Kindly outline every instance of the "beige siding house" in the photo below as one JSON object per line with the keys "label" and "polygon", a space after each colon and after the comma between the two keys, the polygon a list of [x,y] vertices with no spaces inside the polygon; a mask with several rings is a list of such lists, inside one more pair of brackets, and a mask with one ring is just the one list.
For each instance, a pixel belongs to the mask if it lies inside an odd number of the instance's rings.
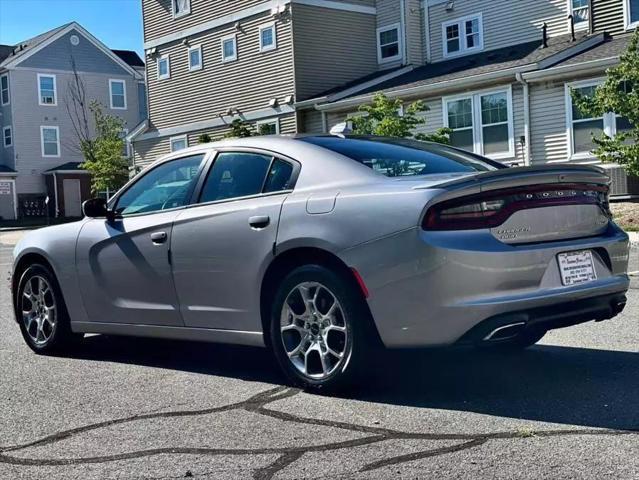
{"label": "beige siding house", "polygon": [[[451,143],[514,166],[556,162],[599,163],[591,152],[590,131],[612,134],[628,126],[626,120],[611,114],[599,119],[581,118],[572,108],[570,92],[574,87],[587,94],[600,82],[607,68],[617,63],[639,21],[639,0],[404,0],[262,0],[229,2],[220,0],[143,0],[149,88],[150,122],[132,135],[137,163],[144,164],[173,149],[194,143],[202,132],[214,138],[222,136],[236,117],[260,126],[266,122],[274,133],[325,133],[370,100],[377,91],[408,101],[423,100],[429,108],[421,130],[429,132],[444,126],[453,128]],[[621,196],[639,194],[636,184],[613,166],[614,193]],[[271,24],[278,46],[262,53],[259,42],[264,27]],[[223,59],[224,42],[232,37],[236,56],[229,63]],[[200,48],[201,69],[189,69],[189,51]]]}

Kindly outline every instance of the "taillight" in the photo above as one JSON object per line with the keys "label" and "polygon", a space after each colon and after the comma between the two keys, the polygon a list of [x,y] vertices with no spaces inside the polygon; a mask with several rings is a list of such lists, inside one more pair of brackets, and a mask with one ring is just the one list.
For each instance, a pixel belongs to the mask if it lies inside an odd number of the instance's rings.
{"label": "taillight", "polygon": [[521,210],[565,205],[596,204],[608,215],[610,215],[608,203],[608,188],[604,186],[564,184],[555,185],[539,185],[497,190],[446,201],[437,204],[429,208],[423,220],[422,227],[426,230],[459,230],[493,228],[502,224],[514,213]]}

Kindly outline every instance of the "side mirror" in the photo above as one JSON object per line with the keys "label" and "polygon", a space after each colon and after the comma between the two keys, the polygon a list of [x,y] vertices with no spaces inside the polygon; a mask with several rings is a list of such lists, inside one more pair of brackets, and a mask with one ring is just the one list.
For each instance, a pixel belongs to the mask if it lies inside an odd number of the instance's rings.
{"label": "side mirror", "polygon": [[107,203],[105,199],[101,198],[94,198],[85,201],[82,205],[82,210],[85,216],[91,218],[105,218],[109,221],[112,221],[115,217],[112,211],[107,208]]}

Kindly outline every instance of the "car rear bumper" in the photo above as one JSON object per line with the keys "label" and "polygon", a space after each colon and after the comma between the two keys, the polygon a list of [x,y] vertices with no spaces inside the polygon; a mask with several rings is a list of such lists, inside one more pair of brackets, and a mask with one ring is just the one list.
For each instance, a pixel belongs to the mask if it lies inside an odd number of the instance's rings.
{"label": "car rear bumper", "polygon": [[[572,324],[598,319],[607,308],[616,315],[610,302],[619,301],[630,286],[627,273],[629,237],[613,223],[604,234],[596,237],[527,245],[506,245],[485,231],[459,232],[425,232],[419,228],[406,231],[342,252],[341,258],[360,273],[370,293],[368,303],[380,337],[386,346],[392,348],[437,346],[450,345],[465,340],[467,335],[485,322],[499,322],[502,317],[518,315],[523,323],[542,322],[548,317],[547,328],[557,328],[551,315],[538,312],[569,311],[574,304],[574,312],[564,317]],[[586,249],[592,251],[597,279],[587,283],[567,287],[562,285],[557,258],[559,253]],[[595,303],[594,310],[579,305],[588,305],[591,301]],[[596,299],[605,298],[600,305]]]}

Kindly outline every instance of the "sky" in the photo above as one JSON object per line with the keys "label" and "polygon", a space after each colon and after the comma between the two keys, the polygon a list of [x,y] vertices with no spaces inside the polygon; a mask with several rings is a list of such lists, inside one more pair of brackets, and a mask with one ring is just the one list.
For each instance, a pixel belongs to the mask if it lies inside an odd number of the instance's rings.
{"label": "sky", "polygon": [[76,21],[111,49],[135,50],[143,58],[143,44],[141,0],[0,0],[0,44],[12,45],[69,22]]}

